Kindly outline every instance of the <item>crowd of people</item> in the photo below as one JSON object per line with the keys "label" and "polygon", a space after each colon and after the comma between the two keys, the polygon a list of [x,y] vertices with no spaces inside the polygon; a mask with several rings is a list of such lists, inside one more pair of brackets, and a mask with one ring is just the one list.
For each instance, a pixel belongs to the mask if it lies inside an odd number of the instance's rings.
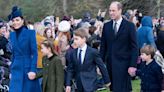
{"label": "crowd of people", "polygon": [[[163,60],[164,52],[164,17],[158,18],[144,15],[136,9],[134,10],[128,10],[122,15],[123,5],[117,1],[113,1],[109,6],[109,11],[105,10],[106,11],[99,10],[96,18],[92,18],[91,13],[87,12],[84,13],[81,19],[74,19],[73,16],[63,16],[60,20],[59,17],[49,16],[45,17],[41,22],[34,22],[36,23],[27,22],[24,18],[20,7],[16,6],[13,7],[8,17],[8,22],[1,19],[0,22],[0,92],[71,92],[93,92],[103,90],[105,87],[107,92],[109,87],[112,92],[132,92],[131,80],[137,75],[141,81],[141,92],[164,92],[164,58]],[[109,12],[110,20],[105,20],[105,14]]]}

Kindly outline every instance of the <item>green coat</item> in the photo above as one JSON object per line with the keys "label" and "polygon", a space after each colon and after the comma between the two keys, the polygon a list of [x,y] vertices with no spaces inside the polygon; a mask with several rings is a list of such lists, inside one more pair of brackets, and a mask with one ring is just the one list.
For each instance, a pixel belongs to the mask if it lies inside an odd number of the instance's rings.
{"label": "green coat", "polygon": [[43,70],[37,73],[36,78],[43,77],[43,92],[63,92],[64,88],[63,90],[64,84],[64,70],[62,65],[61,60],[59,57],[54,55],[55,56],[50,57],[52,58],[43,57],[42,62],[43,60]]}

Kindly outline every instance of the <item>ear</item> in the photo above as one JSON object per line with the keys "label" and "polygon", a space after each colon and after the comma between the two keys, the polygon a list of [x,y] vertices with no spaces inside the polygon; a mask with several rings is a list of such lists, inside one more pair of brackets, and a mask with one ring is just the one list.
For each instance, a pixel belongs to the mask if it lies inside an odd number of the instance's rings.
{"label": "ear", "polygon": [[86,43],[87,41],[87,40],[85,36],[84,38],[82,38]]}

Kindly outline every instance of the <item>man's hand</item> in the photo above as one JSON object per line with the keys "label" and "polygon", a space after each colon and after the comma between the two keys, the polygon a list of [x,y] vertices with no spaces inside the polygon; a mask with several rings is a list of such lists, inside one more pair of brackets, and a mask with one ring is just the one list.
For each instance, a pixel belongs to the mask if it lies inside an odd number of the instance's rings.
{"label": "man's hand", "polygon": [[131,76],[135,76],[135,73],[137,69],[134,67],[129,67],[128,70],[129,75]]}
{"label": "man's hand", "polygon": [[71,92],[71,86],[66,86],[66,91],[64,92]]}

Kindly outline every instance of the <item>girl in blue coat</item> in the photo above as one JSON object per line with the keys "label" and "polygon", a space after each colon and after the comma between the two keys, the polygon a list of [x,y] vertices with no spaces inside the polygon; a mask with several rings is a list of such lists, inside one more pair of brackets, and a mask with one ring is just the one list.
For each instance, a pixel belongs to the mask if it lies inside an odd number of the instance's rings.
{"label": "girl in blue coat", "polygon": [[17,7],[13,7],[11,14],[7,17],[12,21],[12,26],[14,30],[15,31],[11,33],[10,37],[12,48],[12,63],[10,68],[11,70],[11,79],[9,87],[9,92],[41,92],[41,88],[40,87],[39,82],[36,78],[36,80],[31,80],[35,77],[36,73],[37,54],[37,49],[35,31],[33,30],[29,30],[24,23],[24,19],[22,15],[21,10]]}

